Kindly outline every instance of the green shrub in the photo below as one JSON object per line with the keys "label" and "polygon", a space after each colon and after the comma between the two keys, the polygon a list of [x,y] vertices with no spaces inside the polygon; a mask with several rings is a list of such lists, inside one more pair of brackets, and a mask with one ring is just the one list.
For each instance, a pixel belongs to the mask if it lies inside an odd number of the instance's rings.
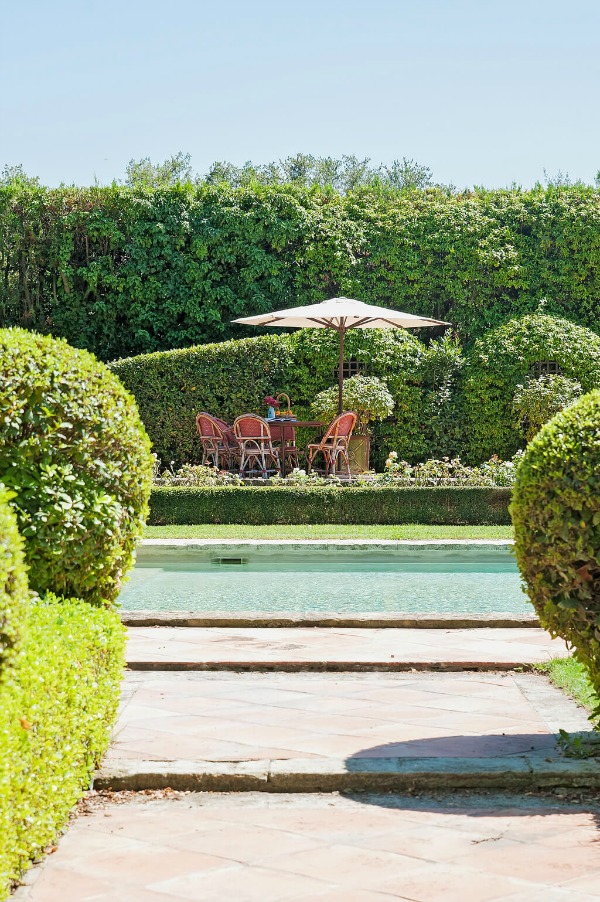
{"label": "green shrub", "polygon": [[[395,404],[394,400],[383,381],[376,377],[357,375],[344,380],[342,397],[343,409],[352,411],[357,414],[356,430],[357,434],[368,434],[369,423],[376,420],[383,420],[392,414]],[[338,414],[339,386],[332,386],[318,394],[311,406],[311,412],[325,422],[331,422]]]}
{"label": "green shrub", "polygon": [[69,811],[85,789],[108,744],[111,726],[117,711],[120,681],[124,662],[124,630],[116,613],[75,600],[60,600],[48,595],[45,601],[32,604],[23,624],[23,637],[16,663],[6,669],[0,693],[0,897],[4,897],[9,887],[54,838],[67,819]]}
{"label": "green shrub", "polygon": [[23,544],[18,532],[15,515],[9,505],[10,493],[0,485],[0,683],[2,678],[2,671],[15,653],[21,630],[21,622],[25,613],[29,593],[23,555]]}
{"label": "green shrub", "polygon": [[544,374],[536,378],[529,378],[525,384],[517,386],[513,399],[513,410],[520,417],[521,425],[525,439],[529,441],[534,437],[542,426],[557,413],[574,402],[582,393],[580,383],[559,374]]}
{"label": "green shrub", "polygon": [[341,294],[452,322],[463,340],[472,340],[511,317],[533,312],[542,296],[551,299],[548,312],[594,328],[600,320],[600,193],[582,186],[448,193],[439,190],[405,191],[358,189],[343,197],[328,189],[253,184],[235,190],[226,185],[185,185],[138,190],[122,186],[52,189],[16,182],[0,187],[1,326],[18,325],[59,335],[105,360],[250,335],[230,323],[235,318]]}
{"label": "green shrub", "polygon": [[87,352],[72,349],[66,342],[17,329],[0,330],[0,480],[16,494],[12,502],[25,543],[30,586],[41,593],[50,590],[62,595],[73,595],[97,603],[109,603],[116,598],[144,525],[151,482],[152,464],[148,439],[139,419],[135,403],[116,377]]}
{"label": "green shrub", "polygon": [[154,525],[219,523],[228,524],[394,524],[413,523],[436,524],[506,524],[510,522],[508,511],[511,490],[507,488],[459,487],[378,487],[356,486],[340,488],[333,486],[239,487],[215,486],[206,488],[154,487],[151,497],[149,522]]}
{"label": "green shrub", "polygon": [[507,459],[523,444],[518,418],[513,411],[512,402],[517,385],[522,384],[530,377],[532,368],[538,363],[548,361],[557,363],[563,375],[580,383],[585,393],[600,384],[600,337],[591,331],[564,320],[538,313],[507,322],[476,342],[466,361],[465,396],[469,434],[469,459],[474,462],[488,458],[494,454]]}
{"label": "green shrub", "polygon": [[557,415],[544,426],[528,447],[518,471],[511,509],[515,532],[515,547],[518,564],[530,598],[539,616],[541,624],[555,636],[562,636],[576,651],[577,657],[589,670],[596,693],[600,692],[600,391],[593,391]]}

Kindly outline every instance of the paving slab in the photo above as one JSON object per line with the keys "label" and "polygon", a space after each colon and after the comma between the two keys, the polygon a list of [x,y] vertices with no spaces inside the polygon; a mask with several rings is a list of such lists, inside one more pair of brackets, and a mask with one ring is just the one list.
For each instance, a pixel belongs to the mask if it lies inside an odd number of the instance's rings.
{"label": "paving slab", "polygon": [[424,787],[490,785],[511,786],[572,785],[600,780],[599,763],[558,760],[555,741],[558,730],[584,731],[590,728],[586,713],[539,674],[416,673],[412,674],[259,674],[154,672],[126,674],[121,709],[110,747],[97,780],[96,786],[137,789],[165,787],[283,791]]}
{"label": "paving slab", "polygon": [[600,859],[598,852],[600,809],[599,803],[568,803],[542,797],[478,796],[433,797],[285,795],[192,793],[168,799],[139,798],[97,800],[88,816],[76,819],[53,855],[29,873],[26,884],[17,891],[14,902],[167,902],[171,900],[266,902],[321,900],[328,902],[383,902],[394,899],[427,902],[589,902],[600,899]]}
{"label": "paving slab", "polygon": [[513,669],[521,665],[537,663],[569,654],[563,640],[553,639],[542,629],[523,628],[435,629],[394,629],[308,628],[130,627],[128,631],[127,662],[132,669],[149,670],[193,669],[276,670],[338,670],[379,669],[396,670],[453,668],[458,669]]}

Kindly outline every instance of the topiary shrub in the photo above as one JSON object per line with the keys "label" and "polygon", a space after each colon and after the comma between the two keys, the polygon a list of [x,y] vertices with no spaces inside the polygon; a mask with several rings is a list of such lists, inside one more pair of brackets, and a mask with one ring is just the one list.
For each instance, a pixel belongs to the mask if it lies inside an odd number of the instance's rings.
{"label": "topiary shrub", "polygon": [[513,399],[513,410],[520,419],[521,428],[526,441],[530,441],[544,424],[556,414],[571,404],[581,396],[582,390],[579,382],[559,374],[542,374],[538,379],[530,378],[525,384],[517,386]]}
{"label": "topiary shrub", "polygon": [[25,540],[30,586],[41,594],[49,590],[65,596],[73,595],[97,604],[114,602],[132,560],[132,555],[146,520],[152,473],[150,445],[134,401],[115,376],[89,353],[71,348],[63,339],[55,339],[18,329],[0,330],[0,480],[16,494],[12,501]]}
{"label": "topiary shrub", "polygon": [[20,634],[21,622],[24,617],[29,593],[23,555],[22,539],[19,535],[15,515],[9,504],[11,494],[0,485],[0,680],[4,668],[14,654]]}
{"label": "topiary shrub", "polygon": [[600,391],[593,391],[557,415],[544,426],[528,447],[519,468],[510,509],[515,529],[515,546],[517,561],[531,600],[539,616],[541,624],[555,636],[561,636],[575,649],[577,657],[589,670],[596,693],[600,692]]}
{"label": "topiary shrub", "polygon": [[579,381],[583,391],[587,392],[600,385],[600,336],[590,330],[561,319],[538,313],[507,321],[476,342],[467,358],[465,381],[465,394],[469,439],[468,457],[473,463],[497,454],[503,458],[510,458],[523,444],[519,421],[512,408],[513,397],[518,384],[523,384],[532,374],[532,366],[545,361],[557,363],[563,376]]}

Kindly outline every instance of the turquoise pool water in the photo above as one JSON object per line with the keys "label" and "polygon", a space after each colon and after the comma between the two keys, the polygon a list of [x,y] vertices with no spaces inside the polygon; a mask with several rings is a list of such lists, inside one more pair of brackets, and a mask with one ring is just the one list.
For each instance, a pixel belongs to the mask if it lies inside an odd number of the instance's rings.
{"label": "turquoise pool water", "polygon": [[138,564],[120,596],[121,606],[127,610],[222,612],[356,613],[361,612],[416,613],[528,613],[532,609],[522,589],[516,563],[504,553],[496,560],[416,560],[369,560],[367,555],[357,560],[313,560],[296,556],[292,560],[275,562],[251,556],[198,561],[190,560],[145,560]]}

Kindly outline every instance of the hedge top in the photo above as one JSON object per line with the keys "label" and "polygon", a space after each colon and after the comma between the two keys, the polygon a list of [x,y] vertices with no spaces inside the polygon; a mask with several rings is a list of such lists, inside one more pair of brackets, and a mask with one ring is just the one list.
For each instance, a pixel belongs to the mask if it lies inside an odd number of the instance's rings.
{"label": "hedge top", "polygon": [[600,391],[593,391],[556,416],[544,426],[528,447],[518,472],[511,509],[515,530],[517,560],[531,599],[543,625],[555,635],[562,636],[577,649],[578,656],[588,667],[597,692],[600,687]]}
{"label": "hedge top", "polygon": [[141,423],[135,402],[116,377],[89,353],[71,348],[66,342],[18,329],[0,330],[0,478],[15,494],[13,504],[24,539],[31,587],[40,592],[52,591],[65,596],[75,596],[98,603],[109,603],[115,598],[131,562],[133,550],[143,530],[151,484],[152,461],[148,437]]}
{"label": "hedge top", "polygon": [[4,668],[16,649],[24,616],[29,593],[23,551],[23,543],[18,531],[16,517],[9,504],[12,493],[0,485],[0,679]]}

